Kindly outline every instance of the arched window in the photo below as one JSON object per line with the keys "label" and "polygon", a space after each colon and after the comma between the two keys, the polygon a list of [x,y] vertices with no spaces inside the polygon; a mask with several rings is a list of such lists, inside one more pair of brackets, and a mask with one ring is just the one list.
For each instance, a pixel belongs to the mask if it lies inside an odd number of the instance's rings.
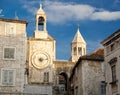
{"label": "arched window", "polygon": [[82,48],[80,47],[78,47],[78,54],[81,55],[82,55]]}
{"label": "arched window", "polygon": [[77,55],[77,48],[75,46],[73,49],[73,54],[76,55]]}
{"label": "arched window", "polygon": [[44,17],[40,16],[38,19],[38,30],[43,31],[44,29],[44,20],[45,22]]}

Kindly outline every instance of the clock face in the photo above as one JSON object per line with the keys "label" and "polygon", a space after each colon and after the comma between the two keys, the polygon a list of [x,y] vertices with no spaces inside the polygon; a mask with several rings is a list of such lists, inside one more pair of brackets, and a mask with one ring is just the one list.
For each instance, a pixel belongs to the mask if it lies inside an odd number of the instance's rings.
{"label": "clock face", "polygon": [[50,58],[48,54],[43,52],[35,52],[32,56],[32,65],[37,68],[40,69],[42,69],[48,67],[50,62]]}

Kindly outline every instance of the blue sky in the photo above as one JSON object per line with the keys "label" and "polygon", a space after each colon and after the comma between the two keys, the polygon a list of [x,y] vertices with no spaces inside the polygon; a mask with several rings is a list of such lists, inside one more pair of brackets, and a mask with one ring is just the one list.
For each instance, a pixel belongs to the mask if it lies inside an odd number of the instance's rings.
{"label": "blue sky", "polygon": [[85,40],[87,44],[87,53],[90,53],[96,50],[97,48],[102,47],[100,43],[102,41],[107,37],[119,29],[120,29],[120,0],[0,0],[0,17],[3,18],[7,18],[14,19],[15,13],[16,12],[19,18],[20,19],[28,21],[27,32],[27,36],[29,37],[33,35],[35,28],[35,14],[37,9],[39,9],[40,2],[42,2],[43,6],[43,8],[45,11],[47,15],[47,30],[50,35],[56,39],[56,53],[57,59],[68,60],[70,57],[71,50],[70,49],[70,45],[76,32],[78,27],[78,23],[80,26],[80,31]]}

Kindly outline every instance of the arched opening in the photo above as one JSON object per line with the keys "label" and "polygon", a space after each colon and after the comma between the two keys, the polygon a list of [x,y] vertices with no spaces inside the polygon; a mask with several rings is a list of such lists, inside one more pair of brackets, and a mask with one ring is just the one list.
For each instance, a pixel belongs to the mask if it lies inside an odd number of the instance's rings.
{"label": "arched opening", "polygon": [[78,53],[81,57],[82,55],[82,47],[78,47]]}
{"label": "arched opening", "polygon": [[59,85],[63,85],[63,87],[61,89],[65,91],[69,90],[68,89],[68,77],[66,73],[65,72],[61,72],[59,75]]}
{"label": "arched opening", "polygon": [[73,54],[76,55],[77,55],[77,48],[75,46],[73,49]]}
{"label": "arched opening", "polygon": [[44,29],[44,21],[45,21],[44,17],[40,16],[38,19],[38,30],[43,31]]}

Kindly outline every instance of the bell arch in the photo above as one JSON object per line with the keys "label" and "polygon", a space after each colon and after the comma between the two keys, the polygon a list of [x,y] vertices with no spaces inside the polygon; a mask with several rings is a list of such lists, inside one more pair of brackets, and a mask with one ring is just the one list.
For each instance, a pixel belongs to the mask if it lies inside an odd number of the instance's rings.
{"label": "bell arch", "polygon": [[44,27],[45,23],[44,25],[45,21],[44,17],[40,16],[38,19],[38,30],[40,31],[44,31]]}

